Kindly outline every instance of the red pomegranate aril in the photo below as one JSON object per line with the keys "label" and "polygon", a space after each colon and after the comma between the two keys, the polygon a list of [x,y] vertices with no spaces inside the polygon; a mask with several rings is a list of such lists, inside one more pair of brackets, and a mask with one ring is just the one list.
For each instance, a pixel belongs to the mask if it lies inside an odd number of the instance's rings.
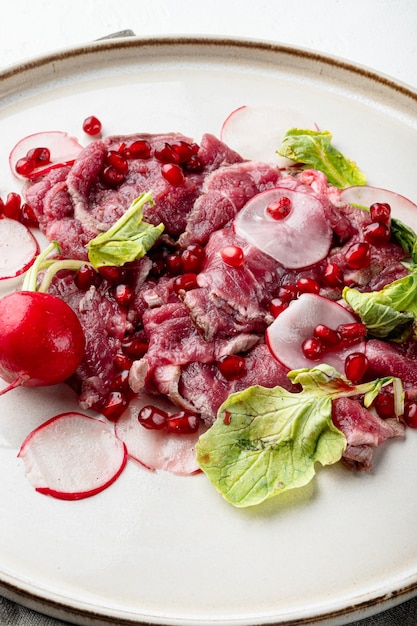
{"label": "red pomegranate aril", "polygon": [[302,344],[302,350],[303,354],[307,359],[312,360],[318,360],[322,354],[324,349],[323,343],[318,339],[314,337],[306,339]]}
{"label": "red pomegranate aril", "polygon": [[102,124],[100,120],[95,116],[89,116],[84,119],[82,126],[83,130],[87,135],[94,136],[100,133],[102,128]]}
{"label": "red pomegranate aril", "polygon": [[127,272],[125,267],[121,266],[102,266],[98,268],[99,274],[106,280],[110,283],[115,284],[119,284],[125,282]]}
{"label": "red pomegranate aril", "polygon": [[314,279],[309,277],[303,277],[298,279],[296,285],[297,289],[299,293],[311,293],[318,294],[320,290],[320,286],[318,282]]}
{"label": "red pomegranate aril", "polygon": [[190,250],[186,249],[181,255],[182,271],[186,273],[196,273],[200,272],[202,266],[202,262],[201,257]]}
{"label": "red pomegranate aril", "polygon": [[27,159],[34,161],[37,166],[44,165],[50,163],[50,150],[46,147],[37,147],[28,151],[26,155]]}
{"label": "red pomegranate aril", "polygon": [[270,313],[274,318],[278,317],[279,314],[289,306],[289,303],[284,301],[279,298],[274,298],[270,303],[268,309]]}
{"label": "red pomegranate aril", "polygon": [[119,371],[129,370],[132,364],[133,360],[127,354],[119,353],[114,356],[113,361],[113,365],[114,365],[116,369],[121,370]]}
{"label": "red pomegranate aril", "polygon": [[167,269],[166,263],[164,259],[160,258],[159,258],[152,260],[152,266],[150,272],[154,278],[159,278],[165,274]]}
{"label": "red pomegranate aril", "polygon": [[281,286],[278,291],[278,297],[284,302],[289,302],[297,297],[297,287],[294,285],[287,285],[285,286]]}
{"label": "red pomegranate aril", "polygon": [[167,432],[175,434],[182,435],[191,434],[197,432],[200,423],[198,416],[188,411],[183,410],[177,413],[169,415],[166,420],[165,425]]}
{"label": "red pomegranate aril", "polygon": [[101,173],[101,180],[106,186],[111,188],[115,188],[122,184],[125,180],[125,175],[112,166],[106,166]]}
{"label": "red pomegranate aril", "polygon": [[370,250],[368,242],[360,242],[350,246],[345,256],[346,262],[350,268],[355,269],[360,269],[368,267],[370,263]]}
{"label": "red pomegranate aril", "polygon": [[112,380],[110,386],[110,391],[118,391],[126,393],[129,393],[130,389],[129,382],[129,370],[121,370]]}
{"label": "red pomegranate aril", "polygon": [[246,373],[246,363],[244,357],[237,355],[226,355],[217,360],[217,366],[219,370],[223,377],[230,381],[239,379],[243,377]]}
{"label": "red pomegranate aril", "polygon": [[367,242],[376,246],[381,245],[387,243],[390,239],[391,233],[390,228],[386,223],[373,222],[365,227],[363,231],[364,237]]}
{"label": "red pomegranate aril", "polygon": [[159,147],[154,151],[154,155],[157,160],[163,163],[168,164],[166,163],[174,164],[178,163],[178,158],[177,154],[173,150],[171,144],[165,143],[164,145]]}
{"label": "red pomegranate aril", "polygon": [[173,282],[173,288],[176,293],[178,293],[181,291],[188,291],[198,287],[197,279],[197,275],[194,273],[187,273],[182,275],[175,278]]}
{"label": "red pomegranate aril", "polygon": [[292,206],[291,200],[287,197],[283,197],[270,204],[266,209],[267,214],[275,220],[281,220],[286,218],[289,214],[291,212]]}
{"label": "red pomegranate aril", "polygon": [[366,326],[359,322],[355,322],[350,324],[343,324],[338,326],[337,331],[339,334],[341,342],[351,344],[359,341],[365,338],[367,331]]}
{"label": "red pomegranate aril", "polygon": [[118,391],[111,391],[108,395],[101,409],[101,413],[110,421],[116,421],[127,407],[128,403],[126,396],[122,392]]}
{"label": "red pomegranate aril", "polygon": [[182,164],[188,161],[193,155],[193,151],[189,143],[182,141],[180,141],[175,143],[171,144],[171,148],[172,152],[175,156],[176,160],[176,163]]}
{"label": "red pomegranate aril", "polygon": [[181,255],[174,253],[167,255],[165,260],[166,268],[168,272],[171,276],[177,276],[183,272],[183,267]]}
{"label": "red pomegranate aril", "polygon": [[119,152],[114,150],[110,150],[106,156],[106,162],[109,166],[113,167],[116,171],[124,175],[128,174],[127,173],[129,168],[128,163],[125,157]]}
{"label": "red pomegranate aril", "polygon": [[359,383],[362,379],[366,372],[368,368],[368,360],[365,354],[361,352],[356,352],[348,355],[345,360],[345,375],[348,380],[355,384]]}
{"label": "red pomegranate aril", "polygon": [[168,183],[175,187],[179,187],[183,185],[185,181],[185,177],[183,172],[180,166],[174,163],[164,163],[161,168],[161,172],[163,177]]}
{"label": "red pomegranate aril", "polygon": [[407,426],[411,428],[417,428],[417,402],[413,401],[409,401],[405,403],[404,414],[403,418]]}
{"label": "red pomegranate aril", "polygon": [[113,292],[113,296],[116,301],[121,307],[128,308],[132,301],[134,296],[134,289],[128,285],[124,284],[119,284],[114,287]]}
{"label": "red pomegranate aril", "polygon": [[331,328],[323,324],[319,324],[314,328],[313,333],[313,337],[319,340],[324,346],[329,347],[333,347],[339,344],[341,340],[341,337],[337,330]]}
{"label": "red pomegranate aril", "polygon": [[332,263],[328,263],[324,269],[323,274],[323,282],[328,286],[334,288],[338,288],[344,286],[344,277],[343,272],[339,265]]}
{"label": "red pomegranate aril", "polygon": [[17,161],[15,167],[16,172],[22,176],[29,177],[36,168],[37,167],[36,162],[26,157],[23,157]]}
{"label": "red pomegranate aril", "polygon": [[232,267],[239,267],[243,265],[244,261],[244,252],[242,248],[238,246],[231,245],[229,246],[225,246],[221,251],[221,255],[223,262]]}
{"label": "red pomegranate aril", "polygon": [[138,140],[133,142],[127,146],[123,150],[123,155],[128,159],[138,158],[139,159],[150,159],[152,150],[150,143],[145,140]]}
{"label": "red pomegranate aril", "polygon": [[39,222],[33,209],[28,203],[22,203],[20,210],[19,221],[29,227],[35,228],[39,226]]}
{"label": "red pomegranate aril", "polygon": [[85,265],[81,266],[79,270],[75,273],[74,277],[74,281],[78,289],[82,291],[87,291],[90,287],[95,286],[99,283],[99,277],[97,273],[94,268],[90,265]]}
{"label": "red pomegranate aril", "polygon": [[196,154],[193,154],[186,162],[182,164],[185,171],[192,173],[196,173],[200,172],[204,169],[204,165],[200,159]]}
{"label": "red pomegranate aril", "polygon": [[370,214],[373,221],[389,225],[390,221],[391,213],[391,206],[387,203],[380,203],[376,202],[370,206]]}
{"label": "red pomegranate aril", "polygon": [[390,418],[395,417],[395,406],[393,394],[386,391],[380,391],[373,403],[373,406],[380,418]]}
{"label": "red pomegranate aril", "polygon": [[18,193],[14,192],[10,192],[7,196],[6,201],[3,207],[3,213],[5,217],[12,219],[19,220],[21,206],[22,202],[21,201],[21,197]]}
{"label": "red pomegranate aril", "polygon": [[201,263],[202,264],[205,258],[205,250],[203,246],[199,244],[189,244],[191,245],[187,246],[186,250],[192,253],[199,258],[199,259]]}
{"label": "red pomegranate aril", "polygon": [[168,417],[168,413],[157,407],[152,405],[146,405],[139,411],[138,418],[139,423],[144,427],[150,430],[159,430],[164,429],[166,425],[166,421]]}
{"label": "red pomegranate aril", "polygon": [[142,358],[146,353],[148,349],[149,345],[147,341],[135,337],[127,339],[122,342],[122,349],[125,354],[135,359]]}

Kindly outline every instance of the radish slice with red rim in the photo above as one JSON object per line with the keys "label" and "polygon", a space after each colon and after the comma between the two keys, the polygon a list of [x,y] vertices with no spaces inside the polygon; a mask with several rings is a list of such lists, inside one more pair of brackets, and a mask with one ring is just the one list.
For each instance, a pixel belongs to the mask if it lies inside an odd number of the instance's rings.
{"label": "radish slice with red rim", "polygon": [[272,105],[244,105],[231,112],[222,124],[220,135],[221,140],[246,159],[255,160],[277,164],[281,167],[287,167],[294,162],[277,154],[277,150],[280,146],[285,133],[290,127],[307,128],[316,128],[309,119],[305,119],[299,112]]}
{"label": "radish slice with red rim", "polygon": [[99,419],[73,412],[68,412],[53,417],[30,433],[21,446],[18,456],[23,459],[28,480],[39,492],[59,499],[76,500],[92,496],[110,486],[122,472],[127,460],[126,446],[115,436],[113,426]]}
{"label": "radish slice with red rim", "polygon": [[[117,437],[125,443],[129,456],[150,470],[163,470],[178,475],[188,475],[197,473],[200,469],[196,462],[195,445],[202,431],[201,430],[193,434],[181,435],[169,433],[164,430],[151,430],[141,425],[138,420],[138,414],[140,410],[146,403],[143,399],[133,399],[126,410],[115,424],[115,430]],[[167,410],[166,405],[163,410]]]}
{"label": "radish slice with red rim", "polygon": [[319,363],[327,363],[344,375],[344,362],[349,353],[365,351],[365,344],[363,340],[342,348],[336,348],[326,351],[315,361],[305,357],[302,350],[302,345],[305,340],[311,338],[316,325],[322,324],[334,330],[341,325],[354,323],[358,320],[345,308],[336,302],[315,294],[301,294],[298,299],[292,301],[289,305],[274,321],[268,328],[266,332],[266,342],[273,356],[285,366],[290,369],[312,368]]}
{"label": "radish slice with red rim", "polygon": [[[45,174],[52,169],[59,166],[73,163],[73,162],[83,148],[76,138],[70,136],[66,133],[61,131],[44,131],[29,135],[20,140],[12,149],[9,156],[9,164],[12,174],[16,177],[22,179],[33,179]],[[50,161],[37,167],[24,176],[16,171],[16,165],[20,159],[24,159],[29,151],[40,147],[49,149],[50,153]]]}
{"label": "radish slice with red rim", "polygon": [[7,217],[0,219],[0,281],[18,276],[25,272],[33,263],[37,254],[39,253],[39,246],[37,241],[29,229],[23,224]]}
{"label": "radish slice with red rim", "polygon": [[417,232],[417,205],[406,197],[393,191],[388,190],[372,186],[351,186],[340,191],[340,201],[350,204],[363,206],[368,208],[375,203],[386,203],[390,205],[392,217],[399,219]]}
{"label": "radish slice with red rim", "polygon": [[[286,268],[293,269],[298,269],[311,266],[325,258],[329,251],[332,239],[332,230],[326,218],[321,201],[313,194],[281,188],[274,188],[260,193],[251,199],[236,216],[234,223],[236,233],[263,252],[272,257]],[[280,219],[275,219],[268,212],[271,206],[280,201],[289,204],[291,208],[286,216]]]}

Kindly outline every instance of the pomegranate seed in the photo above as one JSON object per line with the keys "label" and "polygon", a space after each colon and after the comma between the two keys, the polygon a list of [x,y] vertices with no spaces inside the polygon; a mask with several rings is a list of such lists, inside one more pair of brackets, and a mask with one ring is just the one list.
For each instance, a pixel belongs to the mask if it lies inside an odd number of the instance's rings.
{"label": "pomegranate seed", "polygon": [[112,150],[107,152],[106,159],[106,163],[113,168],[119,173],[126,175],[128,171],[128,163],[125,157],[121,153],[117,151]]}
{"label": "pomegranate seed", "polygon": [[391,213],[391,208],[389,204],[385,203],[375,203],[370,206],[370,214],[373,221],[389,225]]}
{"label": "pomegranate seed", "polygon": [[102,266],[98,268],[99,274],[107,281],[113,284],[119,284],[125,282],[126,276],[126,268],[122,266]]}
{"label": "pomegranate seed", "polygon": [[226,355],[217,360],[217,366],[222,376],[228,380],[236,380],[242,378],[246,373],[246,363],[244,358],[240,356],[236,355]]}
{"label": "pomegranate seed", "polygon": [[323,281],[327,286],[335,288],[343,286],[344,280],[343,272],[339,265],[332,263],[328,263],[324,269],[323,274]]}
{"label": "pomegranate seed", "polygon": [[366,242],[360,242],[351,246],[345,254],[346,262],[350,268],[355,269],[360,269],[368,267],[370,262],[370,253],[369,244]]}
{"label": "pomegranate seed", "polygon": [[345,360],[345,372],[346,378],[355,384],[360,382],[366,372],[368,368],[368,360],[364,353],[356,352],[348,355]]}
{"label": "pomegranate seed", "polygon": [[382,418],[390,418],[395,416],[394,405],[394,398],[392,394],[385,391],[381,391],[374,400],[373,405],[378,415]]}
{"label": "pomegranate seed", "polygon": [[221,256],[223,261],[228,265],[232,267],[239,267],[243,265],[244,261],[244,252],[242,248],[238,246],[225,246],[221,251]]}
{"label": "pomegranate seed", "polygon": [[46,147],[37,147],[27,151],[26,158],[34,162],[38,166],[45,165],[50,163],[50,150]]}
{"label": "pomegranate seed", "polygon": [[365,337],[367,333],[367,330],[365,325],[359,322],[355,322],[348,324],[343,324],[338,326],[337,331],[339,333],[341,341],[346,344],[346,343],[351,344],[359,341]]}
{"label": "pomegranate seed", "polygon": [[297,280],[296,286],[299,293],[309,293],[318,294],[320,290],[320,285],[315,279],[307,277],[303,277]]}
{"label": "pomegranate seed", "polygon": [[27,158],[28,157],[23,157],[17,161],[15,167],[16,172],[22,176],[29,177],[31,173],[35,170],[36,166],[36,162]]}
{"label": "pomegranate seed", "polygon": [[114,287],[113,292],[113,296],[116,301],[121,307],[128,308],[132,301],[135,294],[133,288],[128,285],[124,284],[119,284]]}
{"label": "pomegranate seed", "polygon": [[175,276],[181,274],[183,271],[182,257],[178,254],[174,253],[167,255],[165,260],[166,268],[170,275]]}
{"label": "pomegranate seed", "polygon": [[201,161],[198,156],[194,154],[190,158],[190,159],[183,164],[183,168],[188,172],[193,173],[197,173],[203,171],[204,167],[204,165]]}
{"label": "pomegranate seed", "polygon": [[199,258],[201,264],[204,262],[205,258],[205,251],[203,246],[199,244],[190,244],[187,248],[186,250],[193,253],[193,254]]}
{"label": "pomegranate seed", "polygon": [[413,401],[408,401],[410,402],[406,402],[404,410],[404,420],[407,426],[413,428],[417,428],[417,402]]}
{"label": "pomegranate seed", "polygon": [[99,277],[97,273],[92,266],[88,265],[84,265],[74,274],[74,281],[78,289],[82,291],[87,291],[90,287],[95,286],[99,283]]}
{"label": "pomegranate seed", "polygon": [[180,276],[174,279],[173,286],[174,292],[178,293],[183,290],[188,291],[198,287],[197,279],[197,275],[194,273],[188,273]]}
{"label": "pomegranate seed", "polygon": [[283,197],[278,200],[270,204],[266,209],[266,213],[275,220],[281,220],[286,218],[289,214],[291,212],[292,206],[291,200],[287,197]]}
{"label": "pomegranate seed", "polygon": [[161,259],[156,259],[152,261],[151,273],[153,277],[158,278],[159,278],[165,273],[167,268],[164,260],[160,258]]}
{"label": "pomegranate seed", "polygon": [[151,405],[145,405],[140,411],[138,415],[138,420],[141,425],[148,429],[153,430],[160,430],[165,428],[166,422],[167,417],[168,419],[168,414],[164,411],[155,406]]}
{"label": "pomegranate seed", "polygon": [[121,370],[112,380],[110,386],[110,391],[118,391],[127,393],[130,391],[129,380],[129,370]]}
{"label": "pomegranate seed", "polygon": [[133,142],[128,146],[123,149],[123,155],[128,159],[136,158],[145,159],[149,159],[151,156],[151,145],[145,140],[138,140]]}
{"label": "pomegranate seed", "polygon": [[278,292],[278,296],[281,300],[285,302],[289,302],[297,297],[297,287],[292,285],[285,285],[287,286],[282,286],[280,287]]}
{"label": "pomegranate seed", "polygon": [[105,186],[112,188],[116,188],[125,181],[125,175],[117,170],[112,166],[106,166],[101,173],[101,180]]}
{"label": "pomegranate seed", "polygon": [[156,149],[154,153],[155,158],[159,161],[163,163],[167,163],[174,164],[178,163],[178,158],[177,154],[173,151],[172,147],[169,143],[165,143],[164,145]]}
{"label": "pomegranate seed", "polygon": [[313,333],[313,337],[321,341],[322,344],[327,347],[334,346],[338,345],[341,340],[341,337],[338,331],[331,328],[323,324],[319,324],[314,328]]}
{"label": "pomegranate seed", "polygon": [[187,162],[193,155],[193,149],[189,143],[183,141],[179,141],[179,142],[171,144],[171,148],[172,152],[175,156],[175,162],[181,164]]}
{"label": "pomegranate seed", "polygon": [[188,411],[182,411],[168,416],[165,423],[166,429],[168,432],[180,435],[183,434],[191,434],[197,432],[199,425],[199,420],[198,416]]}
{"label": "pomegranate seed", "polygon": [[312,337],[305,340],[302,344],[302,350],[303,354],[307,359],[312,360],[316,360],[322,355],[324,347],[321,341],[314,337]]}
{"label": "pomegranate seed", "polygon": [[374,245],[381,245],[387,243],[390,239],[391,232],[389,227],[386,223],[373,222],[364,228],[364,237],[367,242]]}
{"label": "pomegranate seed", "polygon": [[179,187],[183,185],[185,181],[185,177],[181,167],[174,163],[164,163],[161,168],[162,175],[168,183],[175,187]]}
{"label": "pomegranate seed", "polygon": [[6,201],[3,207],[3,212],[4,216],[13,219],[18,220],[19,218],[21,206],[21,197],[18,193],[14,192],[10,192],[7,196]]}
{"label": "pomegranate seed", "polygon": [[148,342],[144,340],[135,337],[123,340],[122,345],[122,349],[125,354],[133,358],[137,359],[142,358],[147,351],[149,346]]}
{"label": "pomegranate seed", "polygon": [[102,126],[101,122],[97,117],[93,116],[88,116],[90,117],[85,118],[82,125],[83,131],[87,134],[91,136],[97,135],[101,132]]}
{"label": "pomegranate seed", "polygon": [[201,269],[202,265],[202,261],[200,256],[192,251],[187,249],[181,254],[182,270],[186,273],[198,273]]}
{"label": "pomegranate seed", "polygon": [[35,213],[32,207],[28,203],[23,203],[20,210],[19,221],[29,227],[38,227],[39,223]]}
{"label": "pomegranate seed", "polygon": [[279,314],[289,306],[289,303],[281,300],[280,298],[274,298],[270,303],[268,308],[270,313],[274,318],[278,317]]}
{"label": "pomegranate seed", "polygon": [[119,391],[111,391],[108,395],[105,401],[103,406],[101,408],[101,412],[105,417],[111,421],[116,421],[127,407],[128,401],[125,395]]}
{"label": "pomegranate seed", "polygon": [[125,370],[129,370],[132,364],[132,360],[128,355],[121,353],[119,353],[114,356],[113,360],[113,364],[117,369],[121,371]]}

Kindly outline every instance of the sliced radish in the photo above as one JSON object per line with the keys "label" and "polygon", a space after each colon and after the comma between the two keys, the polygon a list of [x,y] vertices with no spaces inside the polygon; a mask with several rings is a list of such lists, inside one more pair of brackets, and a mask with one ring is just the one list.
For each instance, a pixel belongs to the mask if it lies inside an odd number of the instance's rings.
{"label": "sliced radish", "polygon": [[121,473],[127,461],[126,447],[114,434],[112,426],[105,422],[79,413],[70,412],[55,416],[31,432],[21,446],[18,456],[23,459],[28,480],[40,493],[67,500],[76,500],[95,495],[112,484]]}
{"label": "sliced radish", "polygon": [[392,216],[400,220],[417,232],[417,205],[409,199],[395,192],[381,188],[370,186],[352,186],[342,190],[340,194],[340,199],[345,203],[364,206],[369,208],[372,204],[377,202],[390,204],[391,212]]}
{"label": "sliced radish", "polygon": [[16,220],[8,218],[4,218],[0,220],[0,280],[13,278],[25,272],[33,263],[37,254],[39,253],[39,246],[37,241],[29,229],[24,225]]}
{"label": "sliced radish", "polygon": [[[12,174],[16,177],[22,179],[34,179],[46,173],[50,170],[61,165],[70,164],[73,162],[83,148],[76,138],[70,137],[67,133],[60,131],[44,131],[29,135],[19,141],[10,152],[9,159],[9,164]],[[50,161],[32,170],[29,174],[25,175],[19,174],[16,170],[16,165],[20,159],[24,159],[29,151],[41,147],[48,148],[50,152]]]}
{"label": "sliced radish", "polygon": [[268,328],[266,332],[266,340],[271,352],[282,364],[290,369],[311,368],[319,363],[326,363],[336,368],[340,373],[344,374],[344,363],[348,354],[355,352],[365,352],[365,341],[360,341],[342,349],[334,349],[324,352],[316,362],[305,357],[302,350],[302,345],[305,340],[312,337],[314,328],[319,324],[323,324],[334,330],[340,325],[357,322],[356,318],[347,310],[336,302],[315,294],[302,294],[299,298],[291,302],[289,306],[280,314]]}
{"label": "sliced radish", "polygon": [[292,127],[316,129],[311,120],[307,120],[298,112],[271,105],[244,105],[232,111],[223,123],[220,134],[220,139],[246,159],[277,163],[282,167],[286,167],[293,162],[277,154],[277,150],[281,144],[284,133]]}
{"label": "sliced radish", "polygon": [[[311,266],[326,257],[330,248],[332,237],[332,230],[326,218],[321,201],[313,194],[281,188],[275,188],[260,193],[250,200],[237,215],[234,222],[236,233],[265,253],[271,256],[286,268],[295,269]],[[291,207],[287,215],[277,220],[269,214],[268,210],[279,201],[289,203]]]}
{"label": "sliced radish", "polygon": [[[115,430],[117,437],[125,443],[129,456],[151,470],[163,470],[179,475],[189,475],[199,471],[195,454],[195,445],[201,433],[200,431],[194,434],[185,435],[171,434],[165,431],[147,429],[138,422],[138,414],[141,408],[148,403],[141,399],[133,399],[126,410],[116,423]],[[164,405],[164,411],[169,407]]]}

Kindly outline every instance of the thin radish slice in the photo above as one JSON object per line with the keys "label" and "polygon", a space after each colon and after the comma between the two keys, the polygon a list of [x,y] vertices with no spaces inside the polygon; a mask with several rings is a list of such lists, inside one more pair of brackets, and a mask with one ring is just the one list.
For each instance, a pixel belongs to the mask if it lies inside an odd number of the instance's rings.
{"label": "thin radish slice", "polygon": [[417,232],[417,205],[406,197],[392,191],[381,188],[370,186],[352,186],[342,190],[340,194],[340,199],[345,203],[369,207],[374,203],[378,202],[383,203],[388,203],[391,208],[391,212],[392,216],[400,220]]}
{"label": "thin radish slice", "polygon": [[[188,475],[196,473],[200,469],[196,462],[195,445],[202,432],[186,435],[170,434],[165,431],[147,429],[138,422],[138,414],[141,408],[148,403],[141,399],[134,399],[116,423],[115,430],[117,437],[125,443],[129,456],[151,470],[163,470],[178,475]],[[164,410],[168,409],[164,405]]]}
{"label": "thin radish slice", "polygon": [[[29,135],[20,140],[12,149],[9,156],[9,165],[12,173],[16,178],[25,179],[33,179],[43,175],[55,167],[72,163],[83,148],[76,138],[70,136],[66,133],[61,131],[44,131]],[[16,171],[16,165],[20,159],[24,159],[29,151],[41,147],[48,148],[50,152],[50,161],[34,169],[26,175],[22,175]]]}
{"label": "thin radish slice", "polygon": [[268,328],[266,332],[266,341],[273,356],[289,369],[312,368],[319,362],[328,364],[336,368],[340,373],[344,374],[344,363],[348,354],[355,352],[365,352],[365,341],[357,342],[348,347],[330,350],[323,353],[317,361],[307,359],[302,352],[302,345],[305,340],[312,337],[314,328],[319,324],[324,324],[335,331],[339,325],[357,322],[356,318],[347,310],[336,302],[315,294],[302,294],[299,298],[291,302],[289,306],[280,314]]}
{"label": "thin radish slice", "polygon": [[15,220],[8,218],[0,219],[0,281],[18,276],[25,272],[33,263],[40,249],[37,241],[29,229],[23,224]]}
{"label": "thin radish slice", "polygon": [[[285,267],[291,269],[297,269],[310,266],[320,261],[327,256],[332,241],[332,230],[326,218],[321,201],[313,194],[281,188],[275,188],[260,193],[250,200],[237,215],[234,222],[236,233],[263,252],[271,256]],[[284,202],[290,205],[289,213],[285,217],[278,219],[271,216],[267,211],[277,202]]]}
{"label": "thin radish slice", "polygon": [[76,500],[92,496],[110,486],[120,474],[125,466],[127,459],[126,446],[115,436],[112,426],[105,422],[79,413],[70,412],[55,416],[31,432],[21,446],[18,456],[23,459],[28,480],[39,492],[59,499]]}
{"label": "thin radish slice", "polygon": [[276,163],[281,167],[287,167],[294,162],[277,154],[277,150],[281,144],[284,133],[291,127],[306,128],[316,128],[312,121],[306,119],[298,112],[271,105],[244,105],[231,112],[223,123],[220,134],[220,139],[246,159]]}

